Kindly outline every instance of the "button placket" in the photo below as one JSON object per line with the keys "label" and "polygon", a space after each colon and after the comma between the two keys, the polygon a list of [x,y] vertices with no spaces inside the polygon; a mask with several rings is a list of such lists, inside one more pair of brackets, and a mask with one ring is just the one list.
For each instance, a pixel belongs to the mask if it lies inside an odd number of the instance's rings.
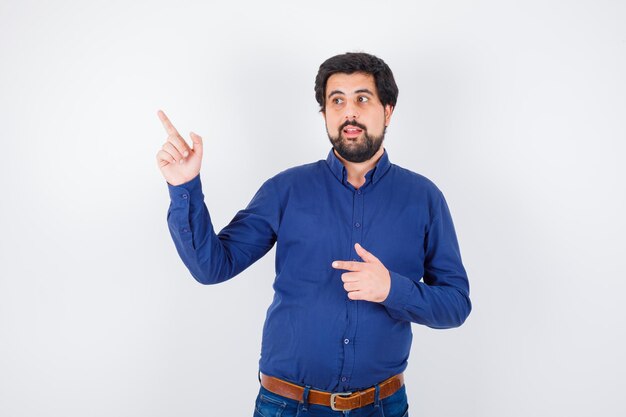
{"label": "button placket", "polygon": [[[341,389],[345,390],[349,388],[349,383],[355,364],[355,346],[353,342],[354,335],[356,334],[356,325],[358,321],[358,307],[359,303],[349,299],[346,294],[347,303],[348,323],[343,340],[343,349],[344,353],[343,360],[343,365],[340,382],[344,383]],[[356,243],[361,243],[363,234],[362,230],[363,212],[363,194],[359,188],[353,191],[353,210],[351,222],[352,226],[350,253],[350,258],[354,261],[361,261],[354,247]]]}

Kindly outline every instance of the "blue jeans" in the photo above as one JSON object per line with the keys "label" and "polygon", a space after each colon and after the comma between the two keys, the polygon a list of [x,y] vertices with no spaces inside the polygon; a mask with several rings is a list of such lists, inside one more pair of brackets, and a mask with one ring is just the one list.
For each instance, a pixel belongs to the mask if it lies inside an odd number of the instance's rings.
{"label": "blue jeans", "polygon": [[355,417],[408,417],[408,403],[404,384],[399,390],[392,395],[379,401],[359,408],[347,411],[334,411],[330,407],[314,404],[306,404],[302,401],[293,400],[273,393],[261,386],[255,404],[254,417],[325,417],[329,416],[340,417],[348,416]]}

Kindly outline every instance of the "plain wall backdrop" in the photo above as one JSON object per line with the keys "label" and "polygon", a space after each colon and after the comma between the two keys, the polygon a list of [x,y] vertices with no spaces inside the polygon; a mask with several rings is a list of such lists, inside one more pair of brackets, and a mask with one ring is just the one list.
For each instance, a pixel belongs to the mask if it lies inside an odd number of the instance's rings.
{"label": "plain wall backdrop", "polygon": [[162,108],[187,140],[192,129],[204,137],[205,153],[201,175],[214,226],[219,232],[250,200],[264,180],[284,169],[325,158],[330,146],[312,89],[317,69],[327,57],[348,51],[367,51],[383,58],[392,68],[401,93],[384,143],[392,162],[431,178],[444,193],[451,210],[470,282],[473,311],[462,328],[438,331],[413,324],[414,340],[406,376],[411,416],[625,416],[623,395],[626,372],[625,254],[626,3],[619,1],[529,1],[303,2],[27,1],[5,0],[0,3],[0,171],[0,416],[249,416],[258,390],[257,371],[263,321],[271,300],[275,249],[234,279],[220,285],[203,286],[194,281],[177,254],[165,221],[170,198],[155,157],[167,137],[155,113]]}

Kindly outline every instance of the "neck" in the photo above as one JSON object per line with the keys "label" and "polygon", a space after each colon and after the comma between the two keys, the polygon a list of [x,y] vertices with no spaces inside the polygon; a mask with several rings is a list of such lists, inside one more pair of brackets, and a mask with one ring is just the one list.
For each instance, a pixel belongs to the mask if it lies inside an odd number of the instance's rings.
{"label": "neck", "polygon": [[376,164],[384,152],[384,147],[381,145],[379,150],[367,161],[357,163],[348,161],[342,157],[333,149],[335,155],[342,163],[346,169],[348,178],[348,182],[356,188],[360,188],[365,182],[365,174],[375,167]]}

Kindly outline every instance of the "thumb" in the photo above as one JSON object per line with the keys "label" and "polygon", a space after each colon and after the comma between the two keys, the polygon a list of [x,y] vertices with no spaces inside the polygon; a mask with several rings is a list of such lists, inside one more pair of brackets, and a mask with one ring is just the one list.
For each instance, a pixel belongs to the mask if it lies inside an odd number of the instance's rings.
{"label": "thumb", "polygon": [[201,157],[203,150],[203,142],[201,137],[195,133],[190,131],[190,135],[192,139],[193,143],[193,151],[198,153]]}
{"label": "thumb", "polygon": [[356,242],[355,247],[357,253],[365,262],[369,263],[380,262],[377,257],[372,254],[366,250],[358,243],[357,244]]}

